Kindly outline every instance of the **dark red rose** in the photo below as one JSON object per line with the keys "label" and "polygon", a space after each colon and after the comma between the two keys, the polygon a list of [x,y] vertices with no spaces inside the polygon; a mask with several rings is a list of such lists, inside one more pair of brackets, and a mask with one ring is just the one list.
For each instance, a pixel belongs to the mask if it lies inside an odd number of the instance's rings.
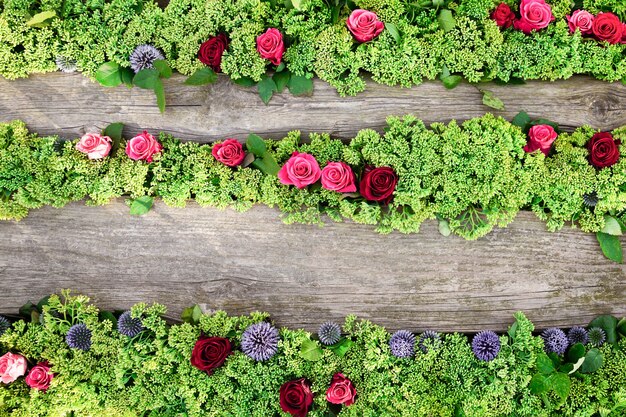
{"label": "dark red rose", "polygon": [[614,140],[613,136],[608,132],[600,132],[593,135],[593,137],[588,141],[587,146],[589,153],[589,159],[591,164],[597,168],[601,168],[608,167],[615,164],[619,160],[620,152],[618,147],[622,142],[619,140]]}
{"label": "dark red rose", "polygon": [[605,13],[599,13],[595,18],[592,24],[592,31],[597,40],[606,41],[611,44],[617,44],[621,42],[623,33],[623,26],[618,17],[612,13],[609,12]]}
{"label": "dark red rose", "polygon": [[331,384],[326,393],[327,401],[334,404],[341,404],[348,406],[354,403],[356,395],[356,390],[350,379],[346,377],[341,373],[336,373],[332,379]]}
{"label": "dark red rose", "polygon": [[389,167],[382,167],[374,168],[370,166],[366,166],[363,173],[359,188],[361,195],[370,201],[380,201],[387,205],[393,198],[393,193],[398,180],[396,173]]}
{"label": "dark red rose", "polygon": [[201,337],[196,343],[193,349],[191,357],[191,364],[195,367],[210,374],[217,368],[223,365],[227,357],[231,354],[232,350],[231,344],[229,340],[221,337]]}
{"label": "dark red rose", "polygon": [[307,415],[309,408],[313,402],[313,396],[310,388],[310,384],[303,378],[301,378],[296,380],[290,381],[283,384],[280,389],[280,398],[279,398],[281,409],[285,412],[290,414],[295,417],[304,417]]}
{"label": "dark red rose", "polygon": [[491,18],[496,22],[499,27],[506,28],[512,26],[516,18],[515,14],[511,9],[506,3],[502,3],[491,13]]}
{"label": "dark red rose", "polygon": [[25,379],[26,384],[30,387],[38,390],[45,391],[49,388],[54,375],[50,370],[50,366],[48,362],[41,362],[34,366],[31,370]]}
{"label": "dark red rose", "polygon": [[202,43],[198,52],[198,59],[204,64],[210,67],[216,72],[221,72],[221,63],[223,52],[228,48],[228,39],[226,35],[221,33],[216,36],[209,38],[206,42]]}
{"label": "dark red rose", "polygon": [[212,150],[212,154],[215,158],[217,160],[228,166],[233,167],[240,165],[243,161],[245,157],[245,153],[242,144],[235,139],[227,139],[223,142],[214,144]]}

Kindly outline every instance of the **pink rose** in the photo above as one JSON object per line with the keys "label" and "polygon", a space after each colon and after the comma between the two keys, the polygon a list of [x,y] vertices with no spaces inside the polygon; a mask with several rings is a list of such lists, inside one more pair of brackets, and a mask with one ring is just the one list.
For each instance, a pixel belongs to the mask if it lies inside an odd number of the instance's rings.
{"label": "pink rose", "polygon": [[112,141],[110,137],[101,135],[96,133],[88,133],[83,135],[76,145],[76,149],[81,152],[87,154],[89,159],[102,159],[110,154]]}
{"label": "pink rose", "polygon": [[127,142],[126,151],[127,156],[134,160],[144,160],[147,162],[152,162],[152,157],[163,149],[161,145],[151,134],[144,130],[141,134],[134,137]]}
{"label": "pink rose", "polygon": [[298,188],[301,189],[318,181],[321,176],[321,171],[318,163],[311,154],[294,152],[291,157],[280,170],[278,174],[281,183],[288,185],[294,185]]}
{"label": "pink rose", "polygon": [[583,10],[575,10],[570,17],[569,15],[566,16],[570,30],[573,34],[578,28],[583,35],[592,34],[592,26],[594,18],[592,14],[587,11]]}
{"label": "pink rose", "polygon": [[13,354],[9,352],[4,355],[0,358],[0,381],[6,384],[10,383],[14,381],[19,377],[24,375],[26,371],[27,367],[26,359],[22,356],[17,354]]}
{"label": "pink rose", "polygon": [[31,370],[25,379],[26,384],[30,387],[42,391],[46,391],[49,387],[54,375],[50,370],[50,365],[46,362],[41,362],[31,369]]}
{"label": "pink rose", "polygon": [[265,33],[258,36],[256,40],[257,42],[257,50],[261,57],[261,58],[269,60],[275,65],[280,65],[284,51],[283,37],[280,31],[274,28],[270,28]]}
{"label": "pink rose", "polygon": [[378,36],[384,30],[384,23],[378,20],[377,15],[373,12],[361,9],[356,9],[349,16],[346,23],[349,30],[359,42],[367,42]]}
{"label": "pink rose", "polygon": [[214,144],[212,150],[212,154],[215,158],[217,160],[225,165],[232,167],[240,165],[243,161],[245,157],[245,153],[240,142],[235,139],[227,139],[223,142]]}
{"label": "pink rose", "polygon": [[528,135],[529,139],[527,144],[524,148],[524,152],[531,153],[539,149],[543,153],[547,156],[553,143],[558,135],[552,126],[546,125],[535,125],[530,128]]}
{"label": "pink rose", "polygon": [[350,166],[343,162],[329,162],[323,169],[321,172],[321,181],[322,187],[328,190],[340,192],[341,193],[356,192],[355,177],[353,172]]}
{"label": "pink rose", "polygon": [[514,22],[514,28],[520,30],[527,34],[530,34],[532,30],[537,30],[542,29],[548,26],[550,22],[556,20],[552,13],[550,5],[546,4],[544,0],[522,0],[520,6],[520,19]]}

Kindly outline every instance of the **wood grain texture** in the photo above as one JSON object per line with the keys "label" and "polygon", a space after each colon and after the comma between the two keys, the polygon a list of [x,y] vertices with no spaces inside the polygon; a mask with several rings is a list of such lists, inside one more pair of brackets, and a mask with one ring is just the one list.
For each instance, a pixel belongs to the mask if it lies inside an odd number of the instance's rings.
{"label": "wood grain texture", "polygon": [[[121,121],[128,124],[125,133],[131,135],[142,129],[167,131],[185,140],[210,141],[232,137],[243,139],[252,132],[279,139],[289,131],[299,129],[305,132],[327,132],[339,138],[351,138],[361,128],[383,129],[386,116],[412,113],[429,123],[454,119],[463,120],[481,115],[492,110],[482,104],[482,95],[475,86],[463,84],[452,90],[446,90],[440,82],[429,82],[410,89],[385,86],[370,82],[366,91],[355,97],[342,98],[326,83],[316,79],[313,97],[293,97],[287,92],[275,96],[267,107],[262,103],[255,89],[236,86],[223,75],[215,85],[201,87],[183,86],[180,74],[166,81],[167,110],[164,115],[159,114],[153,92],[136,88],[130,90],[125,87],[109,88],[101,87],[79,74],[52,73],[15,81],[0,80],[0,122],[18,118],[25,121],[31,129],[41,134],[58,134],[66,138],[75,138],[88,131],[96,131],[113,122]],[[501,86],[486,84],[479,86],[494,92],[506,104],[506,111],[496,113],[510,119],[521,110],[525,110],[534,117],[550,118],[569,130],[586,123],[601,129],[610,129],[626,124],[626,87],[620,83],[609,83],[585,77],[577,77],[555,83],[532,82],[519,86]]]}
{"label": "wood grain texture", "polygon": [[170,208],[160,203],[145,217],[130,217],[127,206],[121,200],[105,207],[89,207],[76,203],[61,209],[47,208],[35,210],[22,222],[0,222],[0,294],[0,312],[15,312],[21,304],[67,287],[91,296],[102,308],[124,309],[139,301],[158,301],[168,305],[171,317],[178,317],[184,307],[201,302],[207,309],[223,309],[235,315],[257,310],[268,311],[278,324],[315,330],[326,319],[340,320],[350,312],[395,329],[455,331],[506,330],[516,310],[524,310],[539,328],[585,324],[598,313],[626,314],[626,267],[603,259],[594,236],[570,228],[550,234],[532,213],[522,212],[508,229],[501,229],[476,242],[439,235],[435,221],[426,223],[418,235],[377,235],[372,227],[348,223],[330,223],[325,227],[282,224],[277,211],[259,206],[243,214],[228,210],[203,209],[192,203],[185,209]]}

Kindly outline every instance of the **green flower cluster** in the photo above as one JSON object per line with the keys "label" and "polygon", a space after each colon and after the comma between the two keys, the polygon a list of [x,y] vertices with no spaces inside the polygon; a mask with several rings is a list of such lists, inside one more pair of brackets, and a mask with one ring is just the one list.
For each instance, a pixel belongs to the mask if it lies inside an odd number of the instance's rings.
{"label": "green flower cluster", "polygon": [[[379,232],[388,233],[395,230],[405,233],[417,232],[426,219],[438,219],[453,232],[467,239],[477,239],[497,227],[506,227],[521,209],[531,209],[555,231],[568,222],[592,233],[603,230],[607,219],[623,221],[626,205],[626,127],[613,130],[614,137],[621,140],[619,161],[611,167],[597,169],[589,164],[586,143],[596,131],[584,126],[571,133],[561,133],[556,140],[553,152],[546,158],[542,152],[526,153],[523,149],[528,140],[521,129],[501,118],[487,114],[463,123],[433,124],[428,128],[414,116],[390,117],[384,135],[369,129],[362,130],[347,144],[323,134],[312,134],[306,142],[298,131],[291,132],[282,140],[264,142],[270,155],[281,165],[296,151],[312,154],[322,168],[330,161],[345,161],[359,177],[365,165],[391,167],[399,177],[392,201],[388,206],[365,200],[361,195],[327,190],[315,184],[302,189],[282,184],[276,176],[252,167],[229,168],[212,157],[212,145],[181,141],[161,132],[159,138],[164,150],[150,163],[131,160],[125,153],[123,140],[114,147],[110,156],[100,160],[90,160],[75,148],[76,141],[59,141],[54,137],[39,137],[30,133],[21,121],[0,124],[0,220],[21,219],[32,209],[48,205],[60,207],[72,201],[86,199],[87,204],[102,205],[118,197],[158,196],[168,205],[182,207],[192,198],[202,206],[247,210],[257,203],[279,208],[286,223],[323,223],[325,216],[335,221],[347,219],[364,224],[376,225]],[[598,198],[595,207],[584,204],[588,195]]]}
{"label": "green flower cluster", "polygon": [[[453,16],[444,29],[439,22],[438,8],[430,3],[404,0],[297,0],[171,0],[164,9],[159,8],[155,0],[3,0],[0,4],[0,75],[10,79],[57,70],[55,60],[60,57],[66,62],[75,62],[78,69],[92,78],[103,63],[111,61],[129,68],[129,54],[140,44],[151,44],[163,51],[170,66],[181,73],[189,75],[203,66],[196,57],[201,43],[219,33],[226,33],[231,41],[222,61],[222,70],[235,80],[245,77],[259,82],[270,64],[261,58],[256,49],[256,37],[270,27],[278,28],[284,36],[287,48],[284,58],[287,69],[294,75],[310,77],[315,75],[331,84],[343,95],[353,95],[365,89],[363,73],[368,72],[376,82],[392,85],[410,86],[445,73],[457,74],[471,82],[488,80],[535,79],[553,80],[567,78],[575,74],[588,74],[601,80],[616,81],[626,77],[625,46],[602,43],[570,33],[565,17],[572,12],[572,2],[568,0],[550,0],[556,21],[547,28],[529,35],[512,29],[502,31],[489,16],[500,0],[474,0],[440,1]],[[388,27],[375,39],[362,45],[355,41],[345,23],[351,9],[360,8],[375,12]],[[625,21],[626,11],[622,0],[583,0],[580,5],[590,12],[612,11]],[[506,0],[516,11],[520,1]]]}
{"label": "green flower cluster", "polygon": [[[265,313],[254,313],[249,316],[231,317],[222,311],[199,315],[185,323],[170,325],[163,319],[165,308],[161,305],[137,304],[131,310],[133,316],[141,319],[145,330],[131,339],[116,331],[116,317],[89,304],[87,297],[64,295],[53,295],[40,304],[40,311],[30,323],[20,319],[0,337],[0,355],[9,352],[21,354],[33,362],[48,361],[54,376],[48,391],[30,390],[22,378],[8,384],[0,384],[0,416],[39,417],[68,415],[77,416],[242,416],[288,416],[279,407],[279,387],[293,378],[305,378],[311,382],[314,401],[309,417],[336,415],[337,410],[326,401],[325,392],[334,373],[340,372],[350,378],[357,390],[356,403],[341,409],[340,416],[465,416],[480,417],[513,416],[526,417],[570,416],[575,417],[624,416],[626,395],[626,339],[600,347],[603,365],[593,373],[572,373],[568,398],[561,402],[552,394],[534,395],[531,381],[536,373],[542,371],[543,343],[541,337],[533,335],[534,325],[520,312],[515,315],[516,321],[507,334],[500,336],[501,351],[492,362],[476,360],[467,337],[461,334],[443,334],[440,343],[424,352],[418,349],[415,358],[401,359],[393,356],[389,347],[389,334],[383,327],[348,316],[342,329],[351,343],[347,351],[337,353],[331,349],[322,349],[319,358],[311,359],[302,354],[301,345],[311,342],[312,335],[302,330],[281,329],[277,354],[268,361],[256,362],[238,350],[243,332],[249,325],[269,319]],[[224,364],[208,375],[192,366],[190,359],[193,347],[201,334],[228,338],[235,348]],[[92,347],[86,351],[69,348],[64,338],[71,325],[84,322],[91,332]]]}

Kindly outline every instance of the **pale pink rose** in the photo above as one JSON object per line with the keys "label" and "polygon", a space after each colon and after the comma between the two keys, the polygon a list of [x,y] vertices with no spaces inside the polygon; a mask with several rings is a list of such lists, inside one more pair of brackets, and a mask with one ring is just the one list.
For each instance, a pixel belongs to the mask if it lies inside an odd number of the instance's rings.
{"label": "pale pink rose", "polygon": [[295,185],[296,187],[301,189],[318,181],[321,176],[321,170],[318,163],[311,154],[294,152],[291,157],[280,170],[278,174],[281,183],[288,185]]}
{"label": "pale pink rose", "polygon": [[524,152],[531,153],[539,149],[547,156],[553,143],[558,135],[552,126],[546,125],[535,125],[530,128],[528,135],[529,139],[527,144],[524,148]]}
{"label": "pale pink rose", "polygon": [[583,10],[575,10],[570,17],[569,15],[566,16],[570,30],[573,34],[578,28],[583,35],[592,34],[592,26],[594,18],[592,14],[587,11]]}
{"label": "pale pink rose", "polygon": [[543,0],[522,0],[520,6],[520,18],[514,22],[514,28],[522,31],[527,34],[530,34],[532,30],[539,30],[548,26],[550,22],[556,20],[552,13],[551,6]]}
{"label": "pale pink rose", "polygon": [[127,156],[134,160],[143,160],[147,162],[152,162],[152,156],[162,151],[162,145],[150,134],[146,130],[141,133],[127,142],[126,151]]}
{"label": "pale pink rose", "polygon": [[18,354],[14,354],[9,352],[4,355],[0,358],[0,381],[6,384],[10,383],[14,381],[19,377],[24,375],[26,373],[27,365],[26,359],[22,356]]}
{"label": "pale pink rose", "polygon": [[102,159],[109,155],[110,151],[111,151],[112,141],[110,137],[101,135],[97,133],[88,133],[83,135],[76,145],[76,149],[81,152],[87,154],[89,159]]}
{"label": "pale pink rose", "polygon": [[384,30],[384,23],[380,21],[375,13],[361,9],[355,9],[348,18],[346,23],[349,30],[359,42],[367,42],[378,36]]}
{"label": "pale pink rose", "polygon": [[333,191],[342,192],[340,193],[356,192],[355,177],[353,172],[350,166],[343,162],[329,162],[323,169],[321,173],[321,183],[323,188]]}

